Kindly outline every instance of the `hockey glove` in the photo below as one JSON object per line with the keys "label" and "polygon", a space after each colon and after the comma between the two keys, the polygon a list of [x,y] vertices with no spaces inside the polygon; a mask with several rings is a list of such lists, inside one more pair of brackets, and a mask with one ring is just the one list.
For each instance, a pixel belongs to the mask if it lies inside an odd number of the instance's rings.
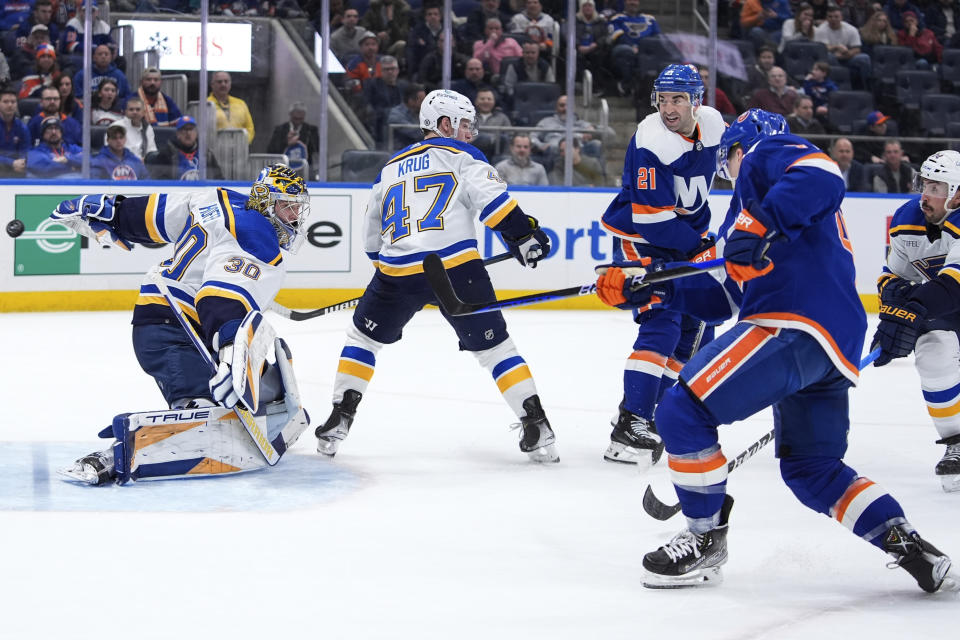
{"label": "hockey glove", "polygon": [[767,274],[774,268],[774,264],[766,255],[773,242],[785,239],[780,232],[769,224],[762,221],[764,217],[759,206],[752,200],[747,209],[743,209],[737,217],[733,230],[729,235],[725,243],[723,255],[727,274],[739,284]]}
{"label": "hockey glove", "polygon": [[875,367],[884,366],[894,359],[907,356],[913,351],[920,333],[920,328],[926,317],[927,312],[925,307],[916,301],[910,301],[900,305],[892,305],[880,304],[880,323],[873,337],[871,345],[871,351],[877,347],[881,348],[881,354],[873,363]]}
{"label": "hockey glove", "polygon": [[596,284],[598,297],[607,305],[623,309],[637,309],[640,313],[665,305],[672,295],[672,285],[668,282],[661,282],[654,285],[643,284],[644,273],[659,271],[665,267],[662,260],[652,261],[645,257],[641,262],[612,266],[600,266],[596,270],[600,275]]}
{"label": "hockey glove", "polygon": [[538,221],[531,216],[527,216],[531,230],[527,235],[517,238],[504,237],[509,251],[522,265],[536,268],[537,263],[548,256],[550,251],[549,238],[539,226]]}
{"label": "hockey glove", "polygon": [[108,222],[113,220],[115,212],[115,196],[104,194],[94,194],[61,202],[50,216],[55,219],[62,219],[79,217],[85,220],[93,218]]}
{"label": "hockey glove", "polygon": [[[218,353],[219,363],[216,371],[209,382],[209,389],[215,401],[226,408],[233,408],[239,401],[239,397],[235,390],[232,372],[233,350],[233,342],[219,348]],[[214,347],[216,348],[219,336],[215,336]]]}
{"label": "hockey glove", "polygon": [[918,285],[908,280],[892,274],[884,274],[878,280],[877,285],[881,304],[897,306],[896,305],[905,303],[910,296],[914,288]]}

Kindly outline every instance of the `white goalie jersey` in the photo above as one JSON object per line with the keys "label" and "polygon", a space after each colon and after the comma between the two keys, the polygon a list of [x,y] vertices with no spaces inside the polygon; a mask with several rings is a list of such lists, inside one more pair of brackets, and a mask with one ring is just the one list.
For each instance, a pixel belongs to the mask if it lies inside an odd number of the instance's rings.
{"label": "white goalie jersey", "polygon": [[422,258],[429,253],[437,253],[448,269],[479,257],[476,220],[492,228],[504,219],[517,205],[500,176],[475,147],[449,138],[431,138],[400,151],[383,168],[374,184],[366,212],[364,242],[365,253],[385,275],[404,276],[422,273]]}

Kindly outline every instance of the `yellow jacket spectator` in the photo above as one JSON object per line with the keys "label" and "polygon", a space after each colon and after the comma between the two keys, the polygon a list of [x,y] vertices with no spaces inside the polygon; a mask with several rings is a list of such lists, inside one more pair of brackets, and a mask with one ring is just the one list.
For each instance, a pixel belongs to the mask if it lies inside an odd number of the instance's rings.
{"label": "yellow jacket spectator", "polygon": [[216,126],[217,130],[228,128],[244,128],[248,134],[248,142],[252,143],[255,132],[253,120],[246,103],[241,99],[229,95],[231,87],[231,79],[229,73],[222,71],[214,72],[211,78],[211,92],[207,99],[216,106]]}

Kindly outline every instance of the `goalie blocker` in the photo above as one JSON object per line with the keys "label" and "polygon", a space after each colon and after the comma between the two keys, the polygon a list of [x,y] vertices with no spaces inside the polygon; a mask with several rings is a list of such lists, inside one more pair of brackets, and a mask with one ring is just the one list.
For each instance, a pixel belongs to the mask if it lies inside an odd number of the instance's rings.
{"label": "goalie blocker", "polygon": [[[278,337],[271,340],[277,364],[264,366],[265,358],[254,356],[248,364],[239,369],[252,377],[244,380],[238,394],[257,408],[248,412],[265,441],[258,443],[237,415],[237,409],[218,406],[180,408],[118,415],[98,436],[116,439],[108,450],[83,457],[70,468],[59,471],[68,480],[97,485],[113,480],[121,484],[134,480],[225,475],[258,469],[269,465],[268,457],[260,450],[264,446],[279,459],[309,425],[309,417],[302,405],[293,370],[291,352],[283,339]],[[237,332],[234,351],[253,354],[261,351],[265,336],[273,336],[273,329],[261,319],[253,332],[247,332],[249,316]],[[254,401],[250,389],[259,389],[259,397]]]}

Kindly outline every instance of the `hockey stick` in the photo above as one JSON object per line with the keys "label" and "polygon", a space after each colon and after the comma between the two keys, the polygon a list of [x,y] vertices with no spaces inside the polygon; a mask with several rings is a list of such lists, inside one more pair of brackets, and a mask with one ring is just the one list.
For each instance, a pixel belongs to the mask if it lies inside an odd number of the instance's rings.
{"label": "hockey stick", "polygon": [[[595,294],[596,283],[548,291],[491,302],[477,303],[466,302],[459,298],[455,291],[439,256],[430,253],[424,258],[423,265],[429,283],[444,310],[450,315],[457,316],[479,314],[516,306],[525,306],[562,298]],[[688,276],[724,267],[724,260],[721,258],[700,263],[696,263],[647,274],[643,277],[643,284],[651,284]]]}
{"label": "hockey stick", "polygon": [[[148,277],[152,283],[156,285],[168,304],[171,310],[191,340],[213,375],[217,370],[217,366],[199,335],[180,309],[159,272],[154,270],[148,273]],[[233,408],[240,421],[259,449],[270,466],[275,465],[279,460],[281,455],[269,440],[267,436],[256,422],[254,416],[242,404],[238,403]],[[282,441],[282,434],[277,437]]]}
{"label": "hockey stick", "polygon": [[[653,518],[664,521],[672,517],[681,510],[681,504],[668,505],[657,498],[653,491],[652,486],[648,484],[644,494],[642,503],[644,511]],[[728,462],[727,467],[728,474],[735,470],[756,454],[762,448],[774,440],[775,430],[772,429],[734,458]],[[872,351],[861,360],[859,369],[864,369],[880,356],[881,351],[878,347]]]}
{"label": "hockey stick", "polygon": [[[267,309],[283,317],[296,321],[302,321],[322,316],[334,312],[353,308],[359,304],[361,297],[358,297],[309,311],[299,311],[288,308],[281,305],[274,300],[268,305]],[[482,261],[486,267],[509,259],[513,257],[512,253],[506,252],[491,257]]]}

